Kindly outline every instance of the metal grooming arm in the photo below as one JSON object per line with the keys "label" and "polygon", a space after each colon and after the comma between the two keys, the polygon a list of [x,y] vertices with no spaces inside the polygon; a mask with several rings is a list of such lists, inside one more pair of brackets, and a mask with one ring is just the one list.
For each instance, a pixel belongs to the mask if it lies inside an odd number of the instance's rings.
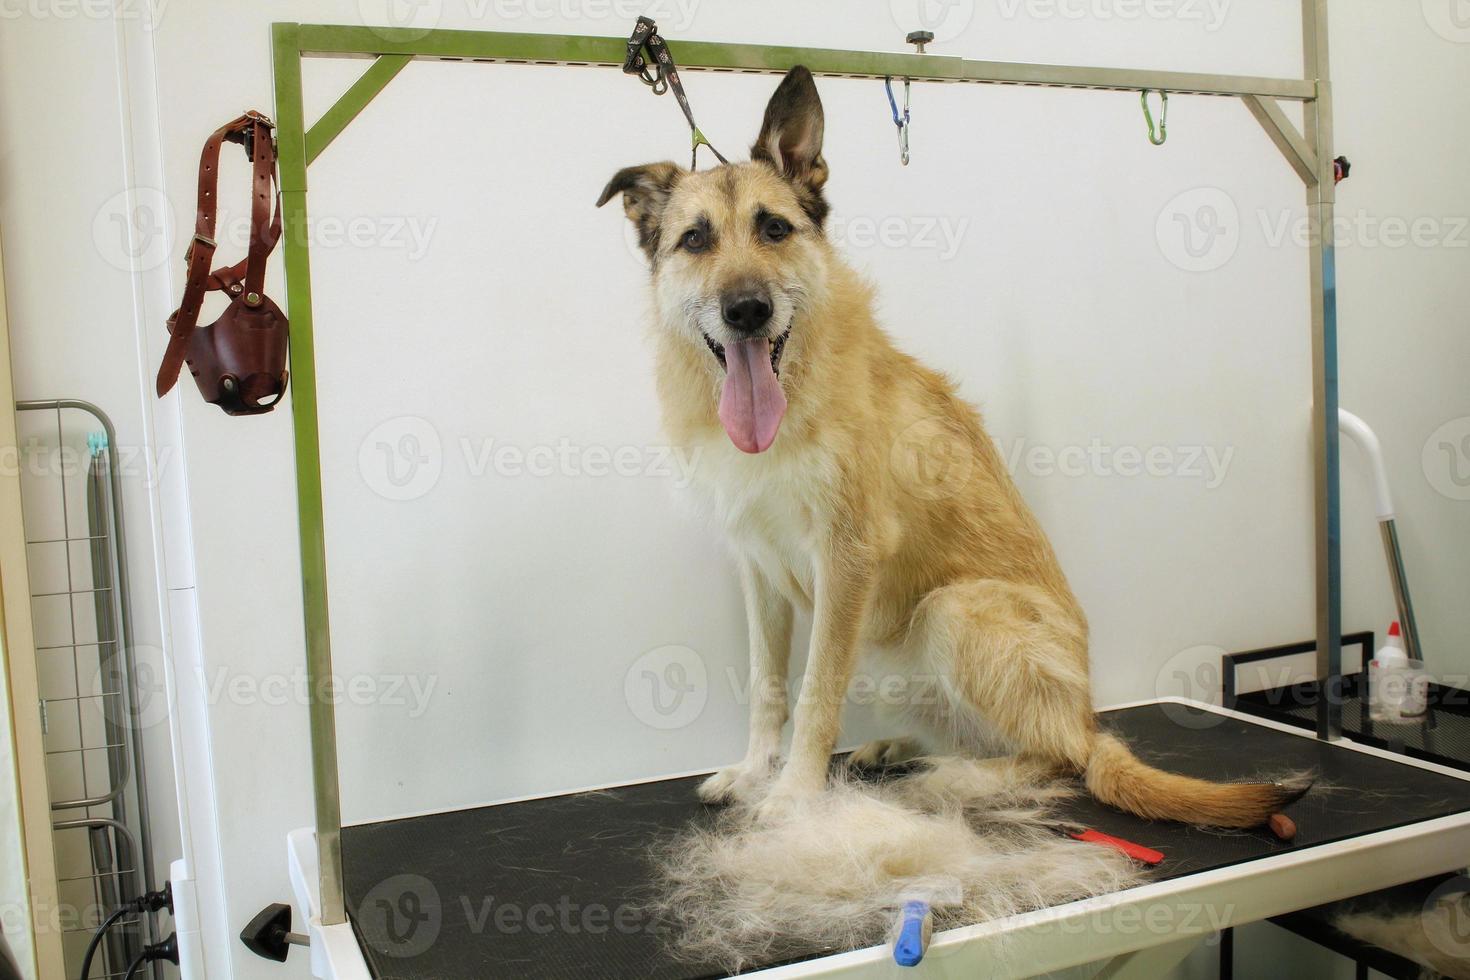
{"label": "metal grooming arm", "polygon": [[1380,443],[1376,435],[1362,419],[1344,409],[1339,409],[1340,430],[1349,436],[1360,448],[1368,459],[1374,478],[1376,516],[1378,520],[1398,616],[1403,633],[1407,656],[1420,662],[1424,660],[1395,524],[1395,513]]}
{"label": "metal grooming arm", "polygon": [[[279,23],[273,26],[274,81],[284,224],[283,242],[291,332],[292,401],[304,604],[322,926],[345,922],[340,843],[341,825],[334,706],[317,681],[332,675],[306,199],[308,167],[411,59],[621,68],[626,52],[626,38]],[[777,75],[800,63],[818,75],[857,78],[905,77],[917,81],[1023,85],[1134,92],[1146,91],[1241,98],[1305,185],[1309,218],[1313,417],[1317,674],[1323,690],[1316,733],[1323,739],[1341,738],[1341,596],[1336,308],[1334,253],[1330,237],[1322,233],[1333,226],[1334,197],[1331,95],[1328,79],[1327,0],[1301,0],[1304,76],[1296,79],[982,61],[943,56],[679,41],[681,69]],[[310,127],[304,118],[301,60],[317,56],[373,59],[365,73]],[[1298,132],[1280,108],[1280,99],[1304,104],[1304,130]]]}

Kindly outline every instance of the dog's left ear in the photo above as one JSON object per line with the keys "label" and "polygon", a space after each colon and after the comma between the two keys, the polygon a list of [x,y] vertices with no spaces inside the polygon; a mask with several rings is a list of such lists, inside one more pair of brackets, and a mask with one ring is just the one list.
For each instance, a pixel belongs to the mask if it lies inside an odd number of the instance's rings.
{"label": "dog's left ear", "polygon": [[818,197],[828,175],[828,168],[821,154],[824,128],[824,113],[811,72],[803,66],[796,66],[788,72],[768,103],[760,133],[751,150],[751,159],[769,163],[785,177]]}

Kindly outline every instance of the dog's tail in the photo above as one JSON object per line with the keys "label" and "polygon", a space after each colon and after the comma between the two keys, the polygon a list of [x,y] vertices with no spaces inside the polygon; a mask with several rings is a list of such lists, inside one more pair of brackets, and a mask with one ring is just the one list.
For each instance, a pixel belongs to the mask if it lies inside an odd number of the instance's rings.
{"label": "dog's tail", "polygon": [[1100,801],[1147,819],[1169,820],[1225,828],[1252,828],[1266,823],[1270,816],[1305,793],[1312,783],[1307,778],[1295,778],[1280,782],[1258,783],[1215,783],[1158,770],[1139,760],[1120,739],[1100,732],[1094,736],[1092,751],[1085,770],[1085,782],[1090,792]]}

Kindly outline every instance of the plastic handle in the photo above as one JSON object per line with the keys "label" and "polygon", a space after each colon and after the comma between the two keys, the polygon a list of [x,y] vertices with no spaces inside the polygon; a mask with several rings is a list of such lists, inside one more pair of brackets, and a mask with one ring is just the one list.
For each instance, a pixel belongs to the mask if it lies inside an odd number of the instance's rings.
{"label": "plastic handle", "polygon": [[915,900],[904,903],[898,935],[894,942],[893,957],[898,966],[911,967],[917,965],[922,959],[927,949],[931,933],[930,918],[930,908],[929,903]]}
{"label": "plastic handle", "polygon": [[1159,851],[1119,838],[1090,829],[1069,835],[1077,840],[1113,848],[1133,859],[1151,866],[1161,863],[1165,856]]}
{"label": "plastic handle", "polygon": [[1394,519],[1394,510],[1381,445],[1375,433],[1362,419],[1344,409],[1339,409],[1339,430],[1356,442],[1367,457],[1373,473],[1377,516],[1380,522]]}

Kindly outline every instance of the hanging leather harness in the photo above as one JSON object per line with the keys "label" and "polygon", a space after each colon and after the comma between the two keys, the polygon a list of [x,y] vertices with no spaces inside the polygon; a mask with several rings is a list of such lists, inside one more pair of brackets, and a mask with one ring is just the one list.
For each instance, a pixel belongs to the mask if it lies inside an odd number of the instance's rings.
{"label": "hanging leather harness", "polygon": [[[272,121],[251,110],[215,131],[205,143],[200,162],[195,233],[185,255],[187,277],[181,304],[167,322],[171,336],[158,375],[156,389],[160,398],[174,386],[182,365],[186,361],[204,399],[232,415],[253,415],[271,411],[286,391],[288,319],[263,291],[267,257],[281,236],[282,224]],[[209,271],[216,247],[217,193],[220,150],[225,141],[242,145],[253,167],[250,237],[247,258],[237,263]],[[206,292],[224,291],[230,305],[212,325],[196,326]]]}

